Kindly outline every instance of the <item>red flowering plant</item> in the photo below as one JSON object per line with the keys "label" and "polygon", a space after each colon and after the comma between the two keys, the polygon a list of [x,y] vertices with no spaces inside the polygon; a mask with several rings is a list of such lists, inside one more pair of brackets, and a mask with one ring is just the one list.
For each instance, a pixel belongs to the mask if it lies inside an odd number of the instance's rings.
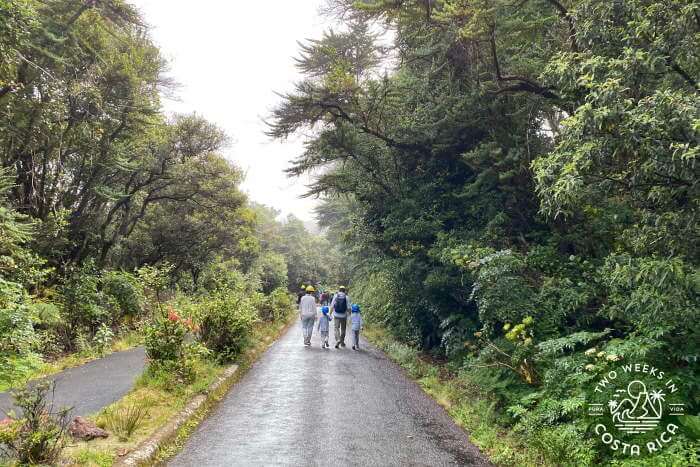
{"label": "red flowering plant", "polygon": [[151,324],[146,327],[145,332],[145,346],[147,355],[151,361],[160,362],[165,362],[169,361],[173,362],[180,361],[183,357],[186,336],[189,332],[193,332],[195,327],[190,319],[183,319],[172,306],[168,306],[166,317],[156,317]]}

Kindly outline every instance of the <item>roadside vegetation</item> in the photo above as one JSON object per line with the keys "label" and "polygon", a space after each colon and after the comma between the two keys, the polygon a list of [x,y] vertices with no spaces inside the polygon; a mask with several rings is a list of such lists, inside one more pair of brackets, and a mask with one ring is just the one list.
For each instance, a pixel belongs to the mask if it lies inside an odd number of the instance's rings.
{"label": "roadside vegetation", "polygon": [[[242,171],[222,155],[230,139],[221,130],[198,115],[166,115],[161,109],[160,94],[173,91],[165,60],[150,39],[143,19],[133,6],[121,0],[87,1],[0,0],[0,391],[12,388],[21,391],[27,381],[133,345],[145,345],[150,362],[136,390],[155,407],[146,414],[136,406],[120,406],[96,419],[118,438],[132,439],[160,417],[164,417],[218,374],[222,365],[240,358],[264,323],[279,323],[290,306],[289,290],[333,275],[340,258],[335,248],[322,237],[310,233],[294,215],[281,220],[276,210],[250,202],[241,191]],[[0,444],[21,446],[23,453],[34,448],[24,442],[46,437],[56,442],[57,449],[44,450],[54,458],[65,440],[62,430],[32,432],[42,424],[14,417],[0,421]],[[52,463],[52,459],[20,457],[24,463]],[[38,395],[21,393],[20,401]]]}
{"label": "roadside vegetation", "polygon": [[[316,174],[308,194],[325,199],[317,213],[331,240],[340,246],[353,273],[352,299],[363,305],[368,320],[383,328],[404,347],[389,348],[406,353],[405,363],[416,364],[416,350],[445,363],[424,371],[447,370],[451,378],[422,380],[431,393],[447,390],[453,416],[474,431],[473,415],[497,432],[513,432],[520,441],[509,454],[486,440],[481,443],[502,464],[543,461],[553,464],[588,465],[630,462],[679,466],[694,458],[700,427],[700,375],[698,364],[700,337],[699,175],[700,11],[696,1],[616,1],[328,0],[325,11],[339,24],[318,38],[302,43],[297,65],[303,75],[270,116],[270,134],[281,139],[295,133],[308,135],[306,150],[289,168],[290,174]],[[657,452],[636,458],[603,442],[586,410],[599,379],[622,364],[646,363],[674,379],[687,415],[673,418],[666,411],[662,422],[681,426],[671,442]],[[539,457],[530,457],[517,449],[534,450]]]}
{"label": "roadside vegetation", "polygon": [[[147,332],[152,336],[155,331],[158,337],[146,337],[146,348],[150,359],[148,367],[129,394],[92,417],[96,424],[110,433],[110,438],[69,443],[62,454],[66,462],[81,465],[111,466],[114,462],[134,449],[182,410],[194,396],[207,393],[210,386],[228,366],[235,363],[239,366],[234,381],[238,379],[252,362],[272,343],[286,327],[293,315],[293,303],[290,295],[284,292],[284,300],[267,298],[275,301],[274,308],[269,308],[270,303],[258,302],[254,305],[250,298],[229,289],[227,293],[234,307],[230,310],[231,322],[223,326],[221,333],[237,340],[236,349],[207,347],[200,331],[204,318],[196,313],[211,305],[207,300],[193,301],[188,297],[173,304],[160,322]],[[161,447],[158,457],[163,460],[177,450],[196,425],[192,424],[201,420],[216,401],[224,395],[224,391],[215,395],[176,438]],[[239,305],[241,301],[247,302],[248,307]],[[178,304],[182,312],[175,311]]]}

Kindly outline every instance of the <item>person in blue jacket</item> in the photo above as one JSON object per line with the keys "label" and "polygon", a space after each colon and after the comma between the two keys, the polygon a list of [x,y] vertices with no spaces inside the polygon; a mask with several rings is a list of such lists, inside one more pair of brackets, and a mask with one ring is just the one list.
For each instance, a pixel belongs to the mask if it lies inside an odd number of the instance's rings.
{"label": "person in blue jacket", "polygon": [[359,341],[360,332],[363,327],[363,322],[360,311],[360,306],[357,304],[352,304],[351,309],[351,329],[353,336],[353,350],[360,350]]}
{"label": "person in blue jacket", "polygon": [[324,306],[321,308],[322,314],[319,320],[317,328],[320,333],[321,337],[321,348],[329,348],[329,324],[332,319],[329,315],[329,306]]}

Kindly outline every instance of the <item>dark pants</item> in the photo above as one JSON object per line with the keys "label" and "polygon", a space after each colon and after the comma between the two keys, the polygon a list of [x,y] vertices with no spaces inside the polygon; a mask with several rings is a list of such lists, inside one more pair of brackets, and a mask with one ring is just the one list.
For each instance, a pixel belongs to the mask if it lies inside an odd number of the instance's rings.
{"label": "dark pants", "polygon": [[336,342],[340,342],[344,344],[345,338],[347,321],[347,317],[340,318],[338,317],[334,317],[334,330],[335,338]]}

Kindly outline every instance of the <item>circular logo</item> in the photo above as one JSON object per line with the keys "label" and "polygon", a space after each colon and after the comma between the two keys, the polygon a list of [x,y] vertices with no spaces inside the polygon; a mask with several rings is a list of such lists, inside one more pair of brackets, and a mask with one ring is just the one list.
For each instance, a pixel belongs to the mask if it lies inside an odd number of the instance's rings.
{"label": "circular logo", "polygon": [[674,435],[681,429],[677,418],[685,414],[685,405],[677,384],[662,371],[645,363],[631,363],[622,365],[606,373],[597,381],[593,394],[593,399],[588,405],[588,415],[594,418],[594,432],[601,442],[613,450],[629,456],[639,456],[658,452],[671,442]]}

